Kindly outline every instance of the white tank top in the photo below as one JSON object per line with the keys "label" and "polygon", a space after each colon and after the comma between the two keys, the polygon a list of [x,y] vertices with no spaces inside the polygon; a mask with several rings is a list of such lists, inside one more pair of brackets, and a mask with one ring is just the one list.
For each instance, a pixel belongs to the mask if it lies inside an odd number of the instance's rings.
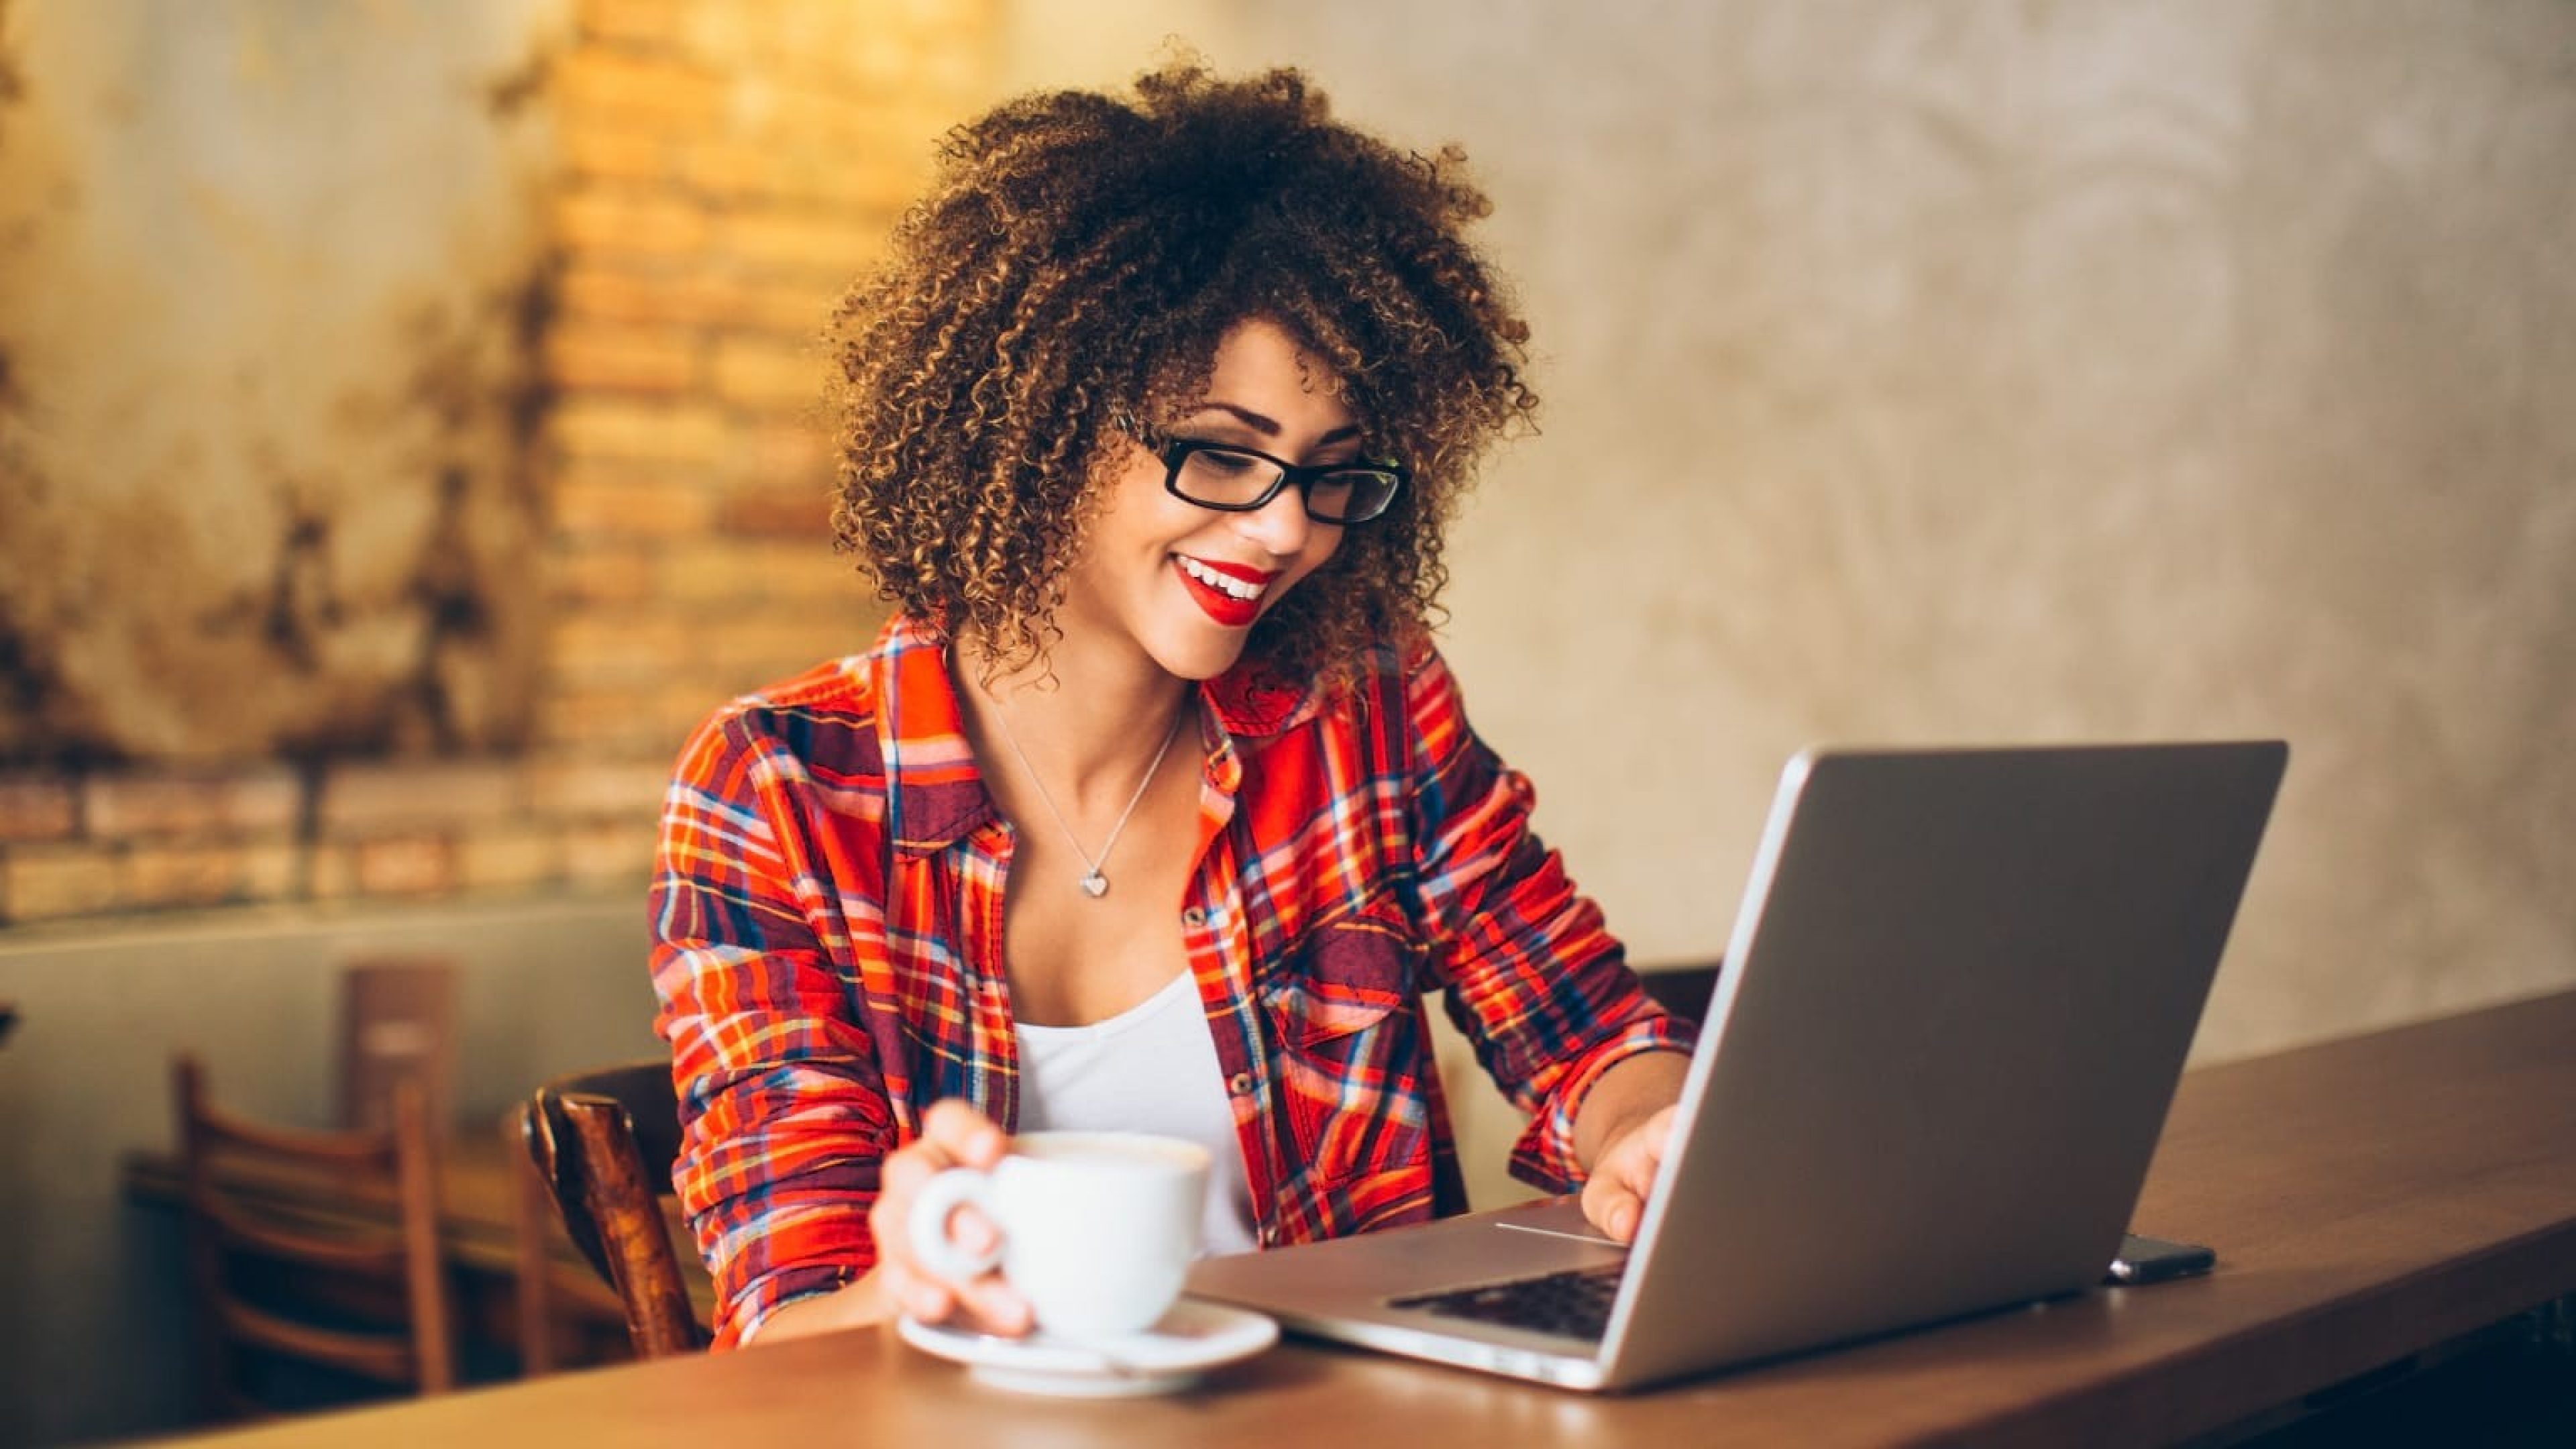
{"label": "white tank top", "polygon": [[1184,972],[1144,1002],[1101,1022],[1077,1027],[1015,1025],[1020,1061],[1018,1129],[1149,1132],[1195,1142],[1208,1149],[1212,1164],[1201,1246],[1202,1255],[1250,1251],[1256,1244],[1239,1143],[1214,1046],[1191,974]]}

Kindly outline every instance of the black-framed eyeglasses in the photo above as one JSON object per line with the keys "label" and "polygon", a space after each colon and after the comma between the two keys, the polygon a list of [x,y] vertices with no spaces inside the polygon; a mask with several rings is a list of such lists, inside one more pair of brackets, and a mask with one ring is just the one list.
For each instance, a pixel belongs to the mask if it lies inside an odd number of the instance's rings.
{"label": "black-framed eyeglasses", "polygon": [[1298,487],[1307,515],[1316,522],[1340,525],[1368,522],[1384,514],[1410,476],[1407,467],[1387,460],[1301,466],[1251,448],[1208,440],[1168,437],[1130,423],[1131,429],[1166,466],[1166,490],[1192,504],[1224,512],[1253,512],[1267,506],[1284,487]]}

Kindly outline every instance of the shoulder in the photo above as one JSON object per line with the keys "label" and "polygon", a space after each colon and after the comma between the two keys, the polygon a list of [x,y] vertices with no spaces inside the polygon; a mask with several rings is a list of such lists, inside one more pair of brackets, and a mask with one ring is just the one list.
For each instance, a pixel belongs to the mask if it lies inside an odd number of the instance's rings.
{"label": "shoulder", "polygon": [[1442,737],[1463,727],[1464,709],[1456,678],[1443,654],[1427,636],[1409,643],[1385,645],[1374,651],[1371,663],[1371,706],[1388,710],[1416,737]]}
{"label": "shoulder", "polygon": [[1428,638],[1408,644],[1387,643],[1373,647],[1339,681],[1316,685],[1311,720],[1328,733],[1360,739],[1381,760],[1400,769],[1444,756],[1467,731],[1464,709],[1450,665]]}
{"label": "shoulder", "polygon": [[697,737],[805,739],[851,733],[871,735],[880,709],[863,654],[828,661],[726,701],[709,714],[696,730]]}
{"label": "shoulder", "polygon": [[1416,698],[1449,694],[1455,687],[1448,665],[1428,636],[1412,642],[1384,642],[1371,646],[1338,679],[1319,679],[1306,686],[1314,713],[1327,717],[1364,715],[1384,708],[1404,712]]}
{"label": "shoulder", "polygon": [[749,767],[764,775],[827,776],[848,780],[882,775],[878,723],[882,710],[869,653],[830,660],[727,701],[703,718],[681,750],[679,776],[710,783],[731,772]]}

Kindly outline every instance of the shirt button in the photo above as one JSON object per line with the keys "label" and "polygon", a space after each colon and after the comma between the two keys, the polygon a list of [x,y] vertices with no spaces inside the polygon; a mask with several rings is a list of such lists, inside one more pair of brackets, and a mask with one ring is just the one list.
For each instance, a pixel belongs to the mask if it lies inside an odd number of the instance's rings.
{"label": "shirt button", "polygon": [[1185,927],[1195,930],[1204,927],[1207,921],[1207,914],[1202,908],[1192,907],[1185,910],[1182,915],[1182,921]]}
{"label": "shirt button", "polygon": [[1233,1096],[1246,1096],[1252,1093],[1254,1085],[1252,1076],[1247,1072],[1238,1072],[1228,1079],[1228,1089]]}

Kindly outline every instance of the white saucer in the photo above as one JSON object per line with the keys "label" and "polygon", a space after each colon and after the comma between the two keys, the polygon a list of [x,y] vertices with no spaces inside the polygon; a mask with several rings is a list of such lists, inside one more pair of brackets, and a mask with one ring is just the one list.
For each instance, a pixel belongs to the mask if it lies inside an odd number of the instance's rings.
{"label": "white saucer", "polygon": [[993,1387],[1021,1393],[1078,1397],[1122,1397],[1162,1393],[1185,1386],[1206,1370],[1245,1359],[1272,1346],[1278,1338],[1278,1324],[1263,1314],[1217,1304],[1182,1300],[1147,1332],[1115,1339],[1074,1341],[1037,1333],[1021,1340],[919,1322],[907,1315],[898,1322],[899,1336],[921,1351],[968,1366],[971,1377]]}

